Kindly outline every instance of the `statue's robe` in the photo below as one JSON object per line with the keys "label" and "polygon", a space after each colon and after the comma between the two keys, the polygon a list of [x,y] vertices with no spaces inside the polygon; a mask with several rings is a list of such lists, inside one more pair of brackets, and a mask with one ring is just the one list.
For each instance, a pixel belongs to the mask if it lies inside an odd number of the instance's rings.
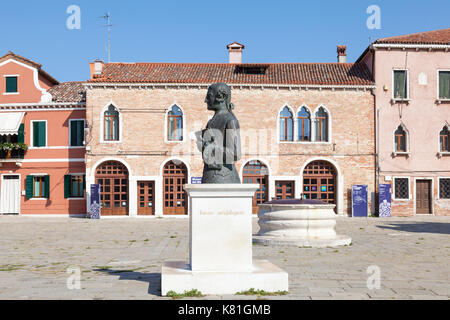
{"label": "statue's robe", "polygon": [[[203,138],[204,142],[202,151],[204,163],[204,168],[203,172],[202,183],[241,183],[234,162],[241,158],[241,152],[240,129],[238,120],[231,112],[223,111],[215,114],[213,118],[208,123],[203,133]],[[205,147],[205,141],[211,143]]]}

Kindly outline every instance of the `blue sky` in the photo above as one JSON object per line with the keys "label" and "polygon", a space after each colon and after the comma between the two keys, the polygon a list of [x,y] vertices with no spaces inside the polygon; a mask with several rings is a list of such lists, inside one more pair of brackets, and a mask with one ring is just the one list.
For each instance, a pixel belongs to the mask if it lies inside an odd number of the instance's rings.
{"label": "blue sky", "polygon": [[[372,40],[385,37],[450,27],[449,22],[450,0],[398,0],[394,1],[358,0],[327,1],[323,0],[276,0],[269,1],[240,0],[178,1],[130,0],[126,1],[80,0],[30,1],[3,1],[0,13],[0,57],[9,50],[41,63],[44,69],[60,81],[88,80],[89,76],[88,62],[98,59],[107,60],[106,45],[107,34],[104,20],[99,17],[110,11],[113,25],[111,36],[111,62],[197,62],[226,63],[228,58],[226,44],[236,41],[244,44],[243,62],[253,63],[264,62],[336,62],[336,44],[347,44],[348,62],[355,61]],[[65,12],[69,5],[78,5],[81,11],[81,29],[69,30],[65,24],[70,15]],[[379,5],[381,12],[381,29],[367,29],[366,21],[370,15],[365,12],[370,5]]]}

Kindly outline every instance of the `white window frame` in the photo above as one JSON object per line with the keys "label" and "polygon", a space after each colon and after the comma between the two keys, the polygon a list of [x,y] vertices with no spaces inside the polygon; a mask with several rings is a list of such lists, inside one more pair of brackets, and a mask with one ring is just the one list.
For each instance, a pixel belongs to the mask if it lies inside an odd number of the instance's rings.
{"label": "white window frame", "polygon": [[[167,109],[165,113],[164,122],[164,142],[169,144],[174,143],[182,143],[186,141],[186,115],[183,108],[180,104],[175,101],[175,102],[170,105]],[[176,106],[181,110],[182,114],[182,127],[183,125],[182,132],[182,139],[180,140],[169,140],[168,137],[168,114],[174,106]]]}
{"label": "white window frame", "polygon": [[[406,127],[403,123],[401,123],[397,126],[396,126],[392,132],[392,141],[393,143],[392,148],[394,156],[404,155],[409,156],[410,154],[410,136],[409,132]],[[398,151],[396,150],[395,145],[395,132],[398,128],[400,125],[405,132],[406,134],[405,140],[406,152]]]}
{"label": "white window frame", "polygon": [[84,119],[70,119],[69,122],[69,143],[68,145],[69,149],[74,148],[84,148],[85,146],[85,137],[84,133],[85,131],[83,129],[83,145],[81,146],[71,146],[71,132],[72,122],[75,121],[83,121],[83,128],[84,128],[86,124],[86,120]]}
{"label": "white window frame", "polygon": [[[49,176],[49,174],[47,173],[32,173],[28,175],[35,177],[40,177]],[[50,198],[35,198],[34,196],[28,199],[29,200],[38,200],[42,201],[43,200],[47,201]],[[33,181],[33,189],[34,187],[34,179]]]}
{"label": "white window frame", "polygon": [[436,91],[437,89],[437,101],[446,101],[444,102],[450,101],[450,97],[449,99],[444,99],[439,97],[439,74],[441,71],[446,72],[450,72],[450,69],[438,69],[436,75],[437,75],[436,80],[437,86]]}
{"label": "white window frame", "polygon": [[[87,192],[86,187],[83,194],[83,197],[69,197],[65,199],[67,200],[86,200],[86,194]],[[86,173],[67,173],[67,175],[74,176],[84,176],[85,182],[86,180]]]}
{"label": "white window frame", "polygon": [[[316,144],[331,144],[332,138],[332,118],[331,113],[327,107],[324,104],[320,103],[316,108],[311,116],[312,126],[312,142]],[[317,141],[315,135],[316,126],[315,123],[316,115],[315,117],[316,112],[318,112],[321,107],[324,109],[327,114],[328,118],[327,123],[328,136],[326,141]]]}
{"label": "white window frame", "polygon": [[[392,91],[391,95],[392,97],[392,101],[396,102],[409,101],[410,101],[410,78],[409,69],[399,68],[393,68],[392,71]],[[407,88],[406,89],[406,98],[402,99],[395,98],[394,95],[394,87],[395,89],[394,80],[394,72],[397,71],[406,71],[406,75],[407,79],[406,84]]]}
{"label": "white window frame", "polygon": [[1,93],[4,95],[19,95],[20,93],[19,91],[13,92],[6,92],[6,78],[11,77],[16,77],[17,79],[17,91],[18,89],[19,75],[17,74],[6,74],[4,75],[3,75],[5,79],[5,92]]}
{"label": "white window frame", "polygon": [[[111,144],[115,144],[122,143],[123,131],[123,120],[122,113],[119,107],[112,101],[111,101],[103,107],[101,111],[100,118],[100,140],[99,138],[100,143]],[[118,111],[119,115],[119,140],[115,141],[105,141],[104,138],[104,113],[106,112],[110,105],[112,105]]]}
{"label": "white window frame", "polygon": [[[302,104],[297,108],[297,112],[294,115],[294,141],[295,141],[300,144],[309,144],[314,143],[314,134],[313,127],[314,123],[313,118],[313,113],[311,109],[306,104]],[[302,110],[300,109],[304,108],[309,112],[310,116],[310,141],[302,141],[298,139],[298,113]]]}
{"label": "white window frame", "polygon": [[[48,121],[46,120],[30,120],[30,138],[29,149],[45,149],[49,148],[48,143]],[[41,147],[37,147],[33,145],[34,137],[34,130],[33,123],[35,122],[45,122],[45,135],[46,140],[45,142],[45,146]]]}
{"label": "white window frame", "polygon": [[[411,177],[403,176],[394,176],[392,180],[393,182],[393,186],[391,190],[391,195],[393,200],[398,201],[409,201],[412,199],[411,188]],[[396,198],[395,193],[395,188],[396,184],[395,180],[397,179],[408,179],[408,198]]]}
{"label": "white window frame", "polygon": [[[297,126],[296,121],[296,113],[295,113],[293,108],[287,103],[286,103],[278,110],[277,117],[277,122],[276,126],[277,130],[277,142],[283,144],[289,144],[296,143],[298,142],[296,137],[295,134]],[[281,140],[280,129],[280,115],[283,110],[286,106],[292,114],[293,124],[293,140],[291,141],[283,141]]]}
{"label": "white window frame", "polygon": [[446,177],[445,176],[443,177],[438,177],[437,194],[437,199],[445,201],[450,201],[450,198],[442,198],[440,192],[440,180],[443,179],[450,179],[450,176]]}

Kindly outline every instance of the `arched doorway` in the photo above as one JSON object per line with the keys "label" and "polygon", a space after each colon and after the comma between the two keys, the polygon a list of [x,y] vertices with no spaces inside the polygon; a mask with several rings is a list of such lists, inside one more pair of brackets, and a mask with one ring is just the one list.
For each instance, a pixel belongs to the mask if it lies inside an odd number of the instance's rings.
{"label": "arched doorway", "polygon": [[269,174],[267,166],[261,162],[257,160],[254,160],[247,162],[243,169],[243,184],[259,184],[259,189],[255,193],[253,198],[252,213],[258,213],[258,205],[268,201],[268,180]]}
{"label": "arched doorway", "polygon": [[303,197],[307,199],[317,199],[328,203],[337,204],[336,198],[337,182],[337,173],[335,167],[329,162],[321,160],[313,161],[306,166],[303,173]]}
{"label": "arched doorway", "polygon": [[100,192],[101,214],[104,215],[128,215],[128,170],[123,164],[117,161],[106,161],[97,167],[95,177],[96,184],[100,184]]}
{"label": "arched doorway", "polygon": [[187,214],[187,197],[186,193],[183,188],[183,185],[187,183],[188,175],[187,169],[185,165],[180,161],[170,161],[165,164],[163,171],[163,213],[169,215],[180,215]]}

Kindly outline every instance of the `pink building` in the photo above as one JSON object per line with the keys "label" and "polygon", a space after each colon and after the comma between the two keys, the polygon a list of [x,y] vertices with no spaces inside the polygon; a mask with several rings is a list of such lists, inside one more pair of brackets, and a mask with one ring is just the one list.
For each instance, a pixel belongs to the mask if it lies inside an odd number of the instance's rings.
{"label": "pink building", "polygon": [[376,98],[376,128],[377,178],[379,184],[391,184],[392,200],[392,215],[408,215],[423,214],[450,215],[450,151],[449,147],[450,113],[450,28],[395,37],[379,39],[369,46],[357,61],[365,63],[372,73],[376,84],[375,94]]}
{"label": "pink building", "polygon": [[85,96],[83,86],[77,82],[60,83],[44,71],[38,63],[10,52],[0,58],[0,214],[46,214],[85,215],[86,205],[84,186],[85,164],[84,129],[85,117]]}

